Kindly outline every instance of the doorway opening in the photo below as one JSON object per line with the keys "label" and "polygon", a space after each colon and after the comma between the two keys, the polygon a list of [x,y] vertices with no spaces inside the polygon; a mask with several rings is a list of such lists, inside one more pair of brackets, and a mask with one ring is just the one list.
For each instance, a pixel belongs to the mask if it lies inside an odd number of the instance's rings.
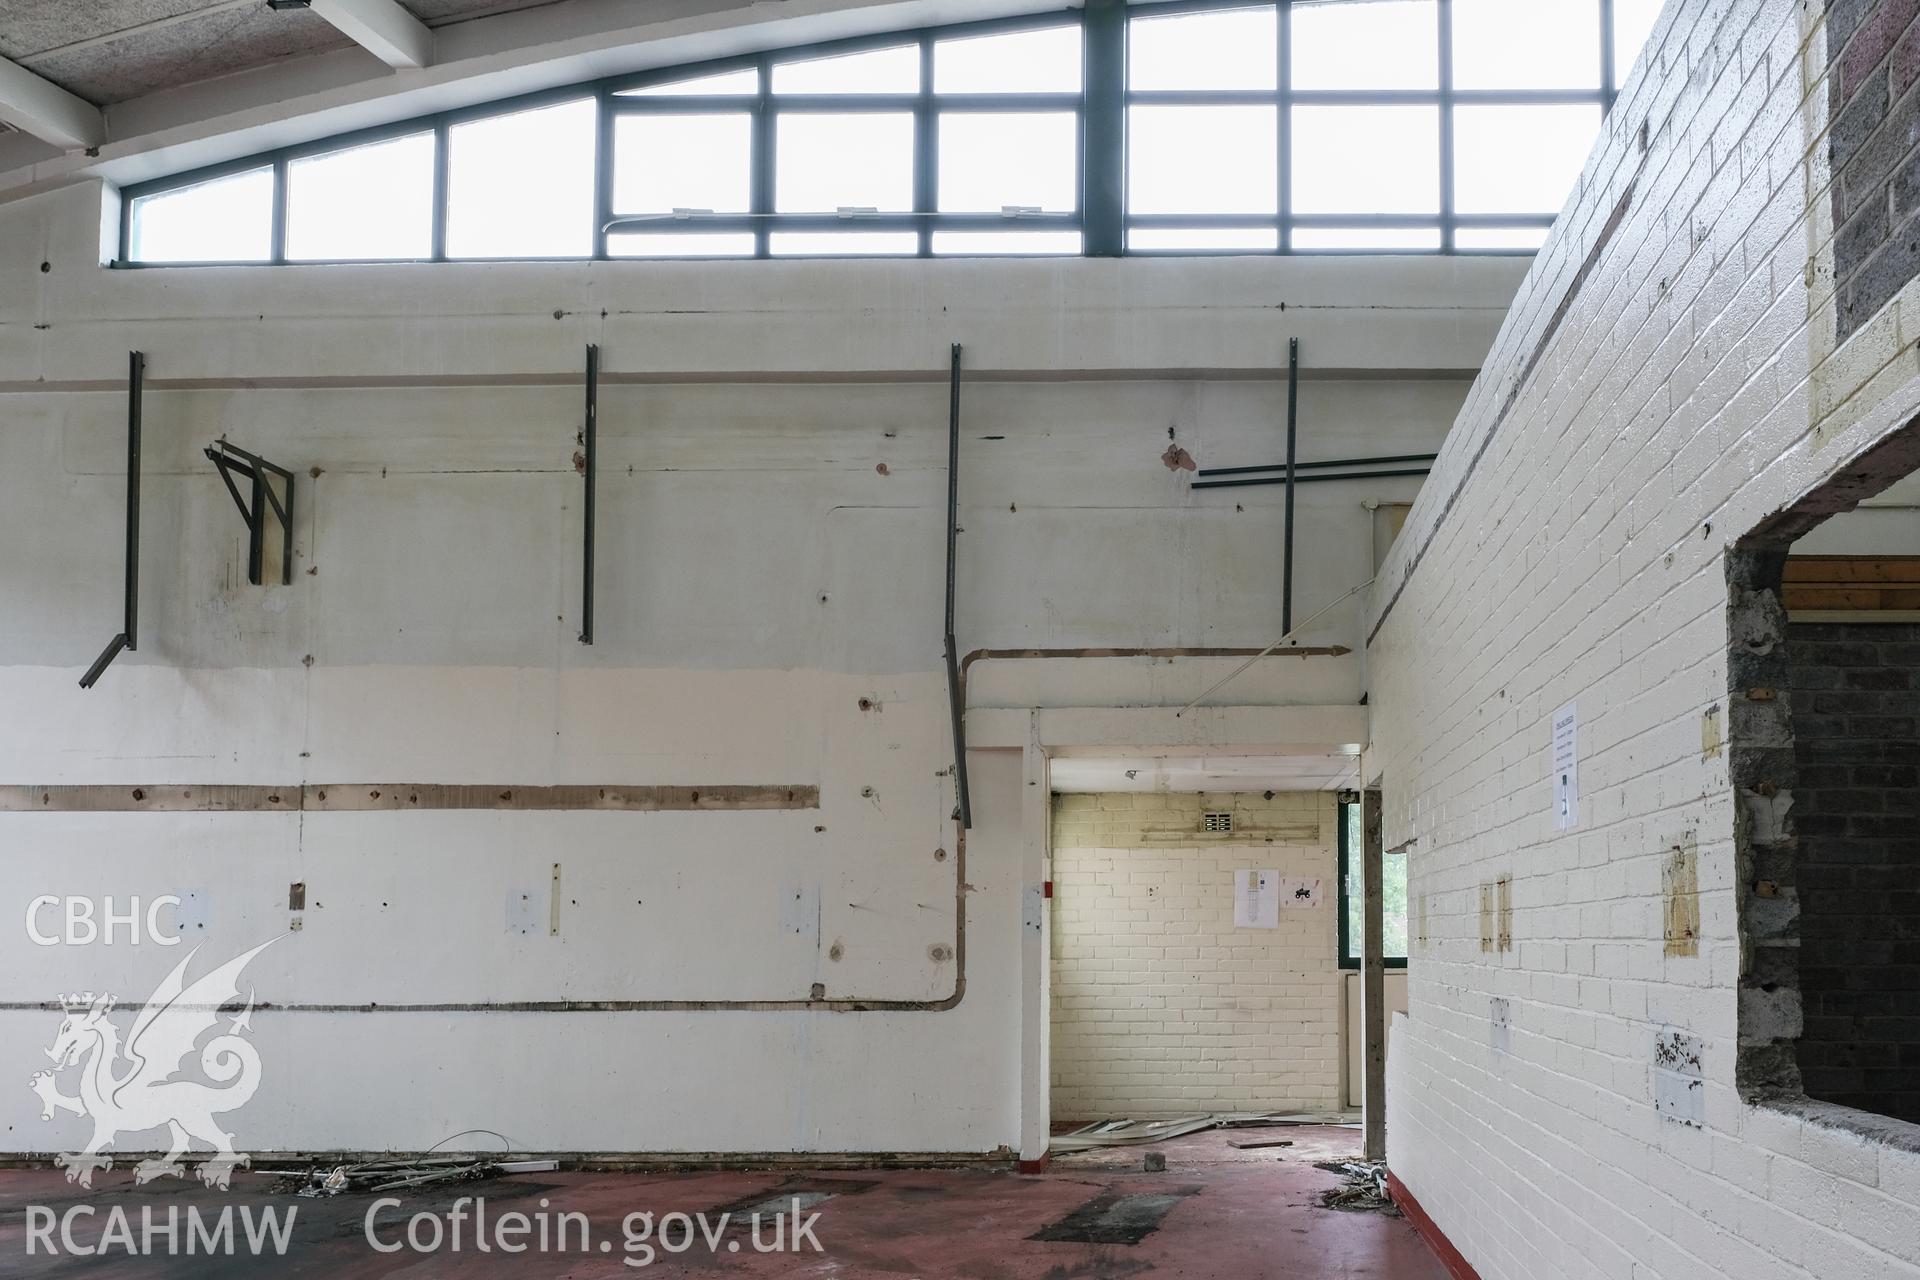
{"label": "doorway opening", "polygon": [[1342,818],[1337,788],[1352,781],[1358,762],[1352,756],[1188,760],[1052,760],[1049,1081],[1054,1129],[1117,1118],[1156,1119],[1234,1112],[1288,1112],[1344,1117],[1348,1100],[1346,975],[1340,964]]}

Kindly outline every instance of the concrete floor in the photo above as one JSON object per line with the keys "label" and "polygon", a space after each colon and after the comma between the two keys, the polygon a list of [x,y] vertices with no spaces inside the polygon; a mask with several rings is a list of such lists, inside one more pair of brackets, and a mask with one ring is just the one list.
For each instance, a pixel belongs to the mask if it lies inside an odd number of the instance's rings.
{"label": "concrete floor", "polygon": [[[238,1276],[433,1277],[449,1275],[592,1278],[639,1274],[762,1277],[833,1277],[837,1280],[963,1277],[969,1280],[1104,1280],[1109,1277],[1252,1278],[1443,1280],[1446,1273],[1402,1218],[1321,1209],[1318,1194],[1340,1181],[1311,1162],[1355,1155],[1359,1133],[1334,1126],[1195,1134],[1154,1146],[1065,1156],[1038,1177],[983,1170],[782,1171],[657,1174],[576,1173],[520,1175],[413,1198],[380,1212],[376,1234],[385,1245],[403,1241],[413,1213],[435,1215],[417,1228],[423,1244],[442,1231],[440,1251],[376,1253],[363,1232],[372,1196],[309,1200],[266,1194],[264,1177],[241,1174],[231,1195],[172,1178],[137,1188],[124,1168],[102,1176],[94,1193],[81,1192],[51,1170],[0,1170],[0,1273],[14,1278],[62,1275],[205,1278]],[[584,1212],[592,1230],[585,1250],[574,1231],[568,1252],[476,1252],[469,1215],[457,1254],[445,1243],[449,1210],[461,1196],[483,1196],[489,1224],[510,1213]],[[26,1252],[29,1205],[59,1214],[82,1203],[96,1206],[96,1216],[74,1218],[73,1239],[83,1246],[103,1239],[118,1205],[138,1239],[143,1208],[157,1225],[177,1206],[182,1224],[178,1255],[169,1258],[164,1235],[149,1255],[130,1258],[118,1243],[102,1258]],[[187,1257],[185,1215],[192,1206],[210,1223],[224,1209],[298,1209],[284,1257]],[[709,1245],[695,1227],[692,1248],[669,1256],[654,1236],[629,1245],[622,1223],[630,1214],[730,1213],[735,1223]],[[742,1215],[789,1208],[798,1195],[820,1251],[756,1253]],[[1246,1152],[1227,1143],[1256,1137],[1293,1138],[1294,1147]],[[1165,1173],[1142,1172],[1144,1149],[1166,1154]]]}

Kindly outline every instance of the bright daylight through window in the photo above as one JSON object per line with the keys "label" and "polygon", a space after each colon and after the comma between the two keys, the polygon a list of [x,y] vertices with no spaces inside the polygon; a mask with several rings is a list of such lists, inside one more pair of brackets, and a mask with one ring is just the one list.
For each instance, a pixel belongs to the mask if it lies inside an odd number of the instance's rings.
{"label": "bright daylight through window", "polygon": [[1289,252],[1532,252],[1573,188],[1602,119],[1659,9],[1655,0],[1260,0],[1214,7],[1142,3],[1108,19],[1070,12],[875,37],[640,74],[387,127],[138,185],[127,190],[122,261],[149,264],[573,258]]}

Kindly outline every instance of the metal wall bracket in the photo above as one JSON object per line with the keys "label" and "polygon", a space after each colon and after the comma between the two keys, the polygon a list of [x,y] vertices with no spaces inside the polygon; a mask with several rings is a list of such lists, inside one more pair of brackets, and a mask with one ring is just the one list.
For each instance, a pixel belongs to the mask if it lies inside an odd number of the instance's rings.
{"label": "metal wall bracket", "polygon": [[971,829],[970,795],[968,781],[964,714],[965,710],[955,637],[955,607],[958,519],[958,481],[957,470],[959,458],[961,345],[955,342],[951,349],[945,609],[944,641],[951,723],[955,756],[954,771],[958,818],[963,829]]}
{"label": "metal wall bracket", "polygon": [[122,650],[137,650],[139,514],[141,462],[141,423],[144,377],[144,354],[138,351],[129,352],[127,439],[127,488],[125,530],[123,628],[110,642],[78,682],[81,688],[89,690]]}
{"label": "metal wall bracket", "polygon": [[[248,580],[253,585],[262,585],[264,538],[269,508],[280,524],[282,532],[282,585],[290,585],[292,576],[293,518],[296,481],[292,472],[222,439],[204,450],[206,457],[215,464],[248,529]],[[243,497],[235,480],[236,475],[247,479],[250,485],[250,495]],[[281,492],[276,494],[271,477],[279,478]]]}
{"label": "metal wall bracket", "polygon": [[583,563],[580,644],[593,645],[595,570],[596,485],[597,477],[597,401],[600,354],[598,344],[588,344],[586,348],[584,424],[582,436],[582,470],[584,479],[583,518]]}
{"label": "metal wall bracket", "polygon": [[1283,551],[1282,632],[1290,632],[1292,628],[1296,464],[1296,441],[1299,346],[1297,337],[1289,340],[1287,399]]}

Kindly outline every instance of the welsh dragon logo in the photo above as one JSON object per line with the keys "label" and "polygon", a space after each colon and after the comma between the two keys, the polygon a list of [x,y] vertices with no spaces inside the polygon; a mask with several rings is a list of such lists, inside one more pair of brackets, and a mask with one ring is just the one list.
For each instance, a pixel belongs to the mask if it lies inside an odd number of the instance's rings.
{"label": "welsh dragon logo", "polygon": [[[42,1100],[43,1121],[61,1110],[92,1119],[93,1134],[83,1151],[56,1156],[69,1181],[91,1188],[94,1171],[113,1167],[113,1156],[104,1153],[120,1135],[166,1127],[171,1137],[167,1154],[135,1164],[136,1184],[187,1171],[179,1159],[196,1140],[215,1152],[199,1169],[206,1186],[227,1189],[234,1169],[250,1163],[214,1118],[243,1106],[257,1090],[261,1069],[258,1053],[244,1035],[249,1030],[253,1000],[199,1051],[200,1072],[214,1084],[180,1077],[199,1040],[222,1021],[223,1009],[239,998],[238,977],[249,962],[276,939],[271,939],[186,985],[183,977],[198,948],[183,958],[161,982],[135,1018],[124,1044],[112,1019],[114,997],[90,992],[62,998],[66,1016],[46,1053],[56,1066],[34,1074],[30,1085]],[[55,1074],[77,1067],[79,1094],[71,1096],[59,1092]]]}

